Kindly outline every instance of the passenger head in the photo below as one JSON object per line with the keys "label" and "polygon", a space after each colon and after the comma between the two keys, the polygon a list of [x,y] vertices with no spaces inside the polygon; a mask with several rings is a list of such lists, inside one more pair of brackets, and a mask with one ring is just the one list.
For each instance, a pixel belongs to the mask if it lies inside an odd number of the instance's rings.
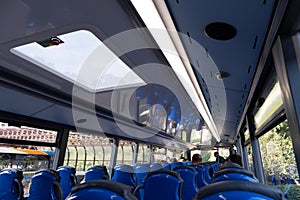
{"label": "passenger head", "polygon": [[202,158],[200,154],[194,154],[192,157],[192,163],[193,165],[197,165],[202,163]]}
{"label": "passenger head", "polygon": [[219,153],[218,155],[218,152],[214,152],[214,156],[217,157],[218,157]]}
{"label": "passenger head", "polygon": [[239,164],[241,166],[243,166],[241,156],[237,154],[232,154],[228,156],[227,161],[227,162],[231,162]]}

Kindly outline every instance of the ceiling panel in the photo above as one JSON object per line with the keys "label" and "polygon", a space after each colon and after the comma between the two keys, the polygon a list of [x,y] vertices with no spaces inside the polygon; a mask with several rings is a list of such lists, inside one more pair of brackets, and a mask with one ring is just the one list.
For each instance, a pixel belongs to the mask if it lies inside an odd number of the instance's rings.
{"label": "ceiling panel", "polygon": [[[216,124],[221,136],[228,134],[235,136],[237,125],[241,117],[242,111],[245,105],[256,68],[267,30],[272,17],[273,11],[276,1],[274,0],[267,1],[255,0],[242,1],[232,0],[225,1],[211,0],[200,1],[194,0],[166,0],[167,5],[171,16],[178,31],[185,36],[181,36],[183,44],[196,74],[199,83],[207,101],[213,116],[216,120]],[[207,26],[216,22],[220,22],[228,24],[234,27],[233,29],[221,28],[219,35],[223,36],[229,31],[236,31],[232,38],[225,40],[214,39],[206,30]],[[227,73],[228,77],[221,80],[217,80],[216,73],[222,71]],[[215,34],[218,31],[213,30]]]}

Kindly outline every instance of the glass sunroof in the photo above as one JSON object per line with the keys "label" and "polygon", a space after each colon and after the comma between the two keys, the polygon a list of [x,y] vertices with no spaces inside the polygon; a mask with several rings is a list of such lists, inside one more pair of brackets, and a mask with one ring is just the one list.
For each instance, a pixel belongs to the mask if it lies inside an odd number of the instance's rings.
{"label": "glass sunroof", "polygon": [[10,49],[12,53],[25,59],[65,79],[83,87],[91,91],[96,92],[106,90],[110,90],[115,88],[145,85],[145,82],[108,48],[92,33],[86,30],[80,30],[62,35],[47,40],[30,43]]}

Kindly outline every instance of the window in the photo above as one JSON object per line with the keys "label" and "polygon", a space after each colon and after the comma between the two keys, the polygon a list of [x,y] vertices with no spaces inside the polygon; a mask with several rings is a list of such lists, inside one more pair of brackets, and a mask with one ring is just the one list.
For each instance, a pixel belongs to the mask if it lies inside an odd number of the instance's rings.
{"label": "window", "polygon": [[42,41],[35,42],[16,47],[10,50],[12,53],[64,79],[77,84],[86,89],[95,92],[120,87],[145,85],[145,82],[136,74],[120,59],[108,48],[92,33],[86,30],[79,30],[69,33],[68,33]]}
{"label": "window", "polygon": [[[2,123],[2,125],[0,128],[0,138],[13,139],[18,139],[25,140],[51,143],[55,143],[56,142],[57,132],[55,131],[49,130],[45,130],[37,128],[24,126],[19,127],[11,126],[5,123]],[[35,134],[39,131],[43,131],[43,133],[41,134]]]}
{"label": "window", "polygon": [[22,147],[8,147],[8,144],[2,144],[0,147],[0,169],[11,168],[18,169],[22,171],[24,177],[22,181],[24,188],[24,194],[29,194],[29,187],[31,179],[35,172],[41,169],[51,168],[52,167],[55,148],[45,147],[38,147],[28,146],[22,145]]}
{"label": "window", "polygon": [[96,164],[102,164],[108,167],[110,163],[111,151],[111,146],[108,138],[106,138],[96,135],[86,133],[72,132],[72,130],[69,134],[68,143],[65,158],[64,164],[70,166],[75,167],[77,172],[84,171]]}
{"label": "window", "polygon": [[265,101],[255,116],[256,128],[259,129],[272,115],[276,111],[280,108],[283,104],[279,82],[277,82],[265,100]]}
{"label": "window", "polygon": [[259,141],[261,149],[261,155],[265,172],[266,179],[268,183],[272,185],[279,184],[287,184],[287,181],[293,181],[299,178],[298,175],[292,143],[288,125],[286,120],[279,124],[271,130],[259,138]]}

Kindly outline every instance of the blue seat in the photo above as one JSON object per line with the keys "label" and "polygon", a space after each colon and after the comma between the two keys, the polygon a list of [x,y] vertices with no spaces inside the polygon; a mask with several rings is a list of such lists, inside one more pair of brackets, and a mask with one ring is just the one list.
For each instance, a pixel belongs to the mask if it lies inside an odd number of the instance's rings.
{"label": "blue seat", "polygon": [[177,172],[161,169],[163,170],[158,170],[150,172],[147,175],[144,179],[141,185],[138,186],[135,191],[134,194],[140,198],[138,199],[145,200],[154,200],[152,199],[163,200],[167,199],[174,200],[181,200],[181,195],[183,180]]}
{"label": "blue seat", "polygon": [[150,171],[150,167],[147,165],[142,164],[138,164],[133,167],[134,169],[134,171],[136,175],[136,185],[140,185],[142,182],[144,178],[148,173]]}
{"label": "blue seat", "polygon": [[61,187],[59,183],[60,179],[59,173],[55,170],[45,169],[46,170],[41,170],[36,173],[32,178],[30,187],[28,200],[62,200],[63,198],[63,192]]}
{"label": "blue seat", "polygon": [[201,188],[207,185],[208,185],[208,184],[204,178],[204,174],[205,168],[202,166],[194,165],[190,165],[190,167],[192,167],[198,172],[197,181],[198,188]]}
{"label": "blue seat", "polygon": [[109,178],[109,177],[106,166],[100,165],[96,165],[92,167],[87,170],[85,174],[85,178],[84,178],[87,183],[87,181],[100,180],[108,180]]}
{"label": "blue seat", "polygon": [[203,177],[204,175],[204,179],[208,184],[211,183],[211,178],[213,175],[213,171],[210,165],[206,164],[202,165],[205,170],[204,171]]}
{"label": "blue seat", "polygon": [[260,182],[259,181],[252,172],[247,170],[243,168],[239,165],[235,163],[226,163],[221,167],[219,171],[215,173],[211,180],[212,183],[222,181],[231,180],[235,180],[248,181],[256,183]]}
{"label": "blue seat", "polygon": [[162,165],[163,169],[167,170],[171,170],[172,169],[172,165],[169,163],[163,163]]}
{"label": "blue seat", "polygon": [[129,186],[136,187],[136,182],[135,184],[136,178],[134,172],[133,167],[128,165],[121,165],[114,167],[112,179],[110,180],[117,182],[125,184]]}
{"label": "blue seat", "polygon": [[0,200],[16,200],[23,199],[24,192],[23,191],[23,187],[21,182],[23,178],[22,171],[17,170],[13,169],[5,169],[0,172]]}
{"label": "blue seat", "polygon": [[216,173],[219,169],[219,165],[221,165],[217,162],[211,164],[213,171],[213,173]]}
{"label": "blue seat", "polygon": [[188,167],[190,165],[192,165],[192,161],[188,161],[187,163]]}
{"label": "blue seat", "polygon": [[63,193],[64,200],[66,198],[71,191],[72,187],[77,184],[76,172],[75,168],[67,166],[60,166],[57,171],[59,173],[60,179],[60,183]]}
{"label": "blue seat", "polygon": [[198,191],[197,180],[198,172],[193,167],[187,166],[179,166],[172,170],[179,173],[181,178],[184,180],[182,188],[182,200],[191,200],[196,195]]}
{"label": "blue seat", "polygon": [[223,199],[238,200],[242,199],[245,200],[252,200],[256,199],[263,200],[272,200],[276,199],[281,200],[285,199],[283,194],[280,190],[264,184],[242,181],[221,181],[223,182],[212,183],[205,187],[201,188],[194,199],[197,200],[225,200]]}
{"label": "blue seat", "polygon": [[150,166],[150,170],[152,171],[159,170],[163,168],[161,163],[152,163]]}
{"label": "blue seat", "polygon": [[83,183],[74,187],[71,192],[69,196],[65,199],[68,200],[85,200],[100,199],[104,199],[125,200],[137,200],[135,196],[131,193],[131,187],[128,186],[121,183],[114,182],[109,180],[98,180],[94,181],[91,181]]}
{"label": "blue seat", "polygon": [[171,163],[171,168],[173,169],[179,166],[183,166],[183,163],[181,162],[175,162]]}

